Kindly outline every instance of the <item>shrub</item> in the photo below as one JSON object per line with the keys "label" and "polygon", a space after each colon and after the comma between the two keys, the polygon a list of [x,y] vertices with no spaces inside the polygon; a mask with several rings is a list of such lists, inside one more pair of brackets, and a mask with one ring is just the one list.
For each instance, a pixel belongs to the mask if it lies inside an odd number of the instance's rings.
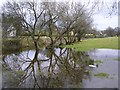
{"label": "shrub", "polygon": [[3,53],[7,52],[11,52],[20,51],[22,45],[21,44],[21,40],[20,39],[10,38],[8,39],[3,39],[2,42],[2,51]]}

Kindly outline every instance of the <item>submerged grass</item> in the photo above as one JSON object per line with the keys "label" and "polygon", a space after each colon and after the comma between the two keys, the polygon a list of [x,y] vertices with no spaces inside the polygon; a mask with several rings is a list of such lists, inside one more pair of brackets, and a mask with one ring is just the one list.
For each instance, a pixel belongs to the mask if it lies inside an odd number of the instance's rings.
{"label": "submerged grass", "polygon": [[93,75],[101,78],[108,78],[109,76],[109,74],[105,73],[97,73],[99,74],[95,74]]}
{"label": "submerged grass", "polygon": [[112,59],[115,60],[120,61],[120,58],[116,58]]}
{"label": "submerged grass", "polygon": [[118,41],[119,43],[118,38],[119,37],[108,37],[106,38],[98,38],[90,39],[82,40],[81,42],[75,43],[72,45],[64,45],[63,47],[69,48],[73,48],[78,51],[87,51],[91,49],[100,48],[116,49],[120,49],[120,47],[118,47]]}
{"label": "submerged grass", "polygon": [[95,64],[100,64],[104,62],[100,60],[99,60],[94,61]]}

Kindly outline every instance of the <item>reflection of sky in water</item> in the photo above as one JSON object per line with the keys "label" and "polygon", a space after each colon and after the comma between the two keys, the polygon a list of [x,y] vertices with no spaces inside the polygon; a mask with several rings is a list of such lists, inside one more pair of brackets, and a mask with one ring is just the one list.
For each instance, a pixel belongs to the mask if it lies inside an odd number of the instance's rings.
{"label": "reflection of sky in water", "polygon": [[[67,48],[62,49],[62,52],[60,48],[55,48],[55,52],[58,57],[60,55],[60,51],[63,53],[66,49]],[[64,55],[66,54],[65,52]]]}
{"label": "reflection of sky in water", "polygon": [[96,57],[96,59],[100,57],[100,58],[104,59],[108,58],[107,59],[117,58],[120,57],[118,54],[119,51],[120,53],[120,50],[106,49],[94,49],[96,50],[92,50],[87,53],[91,56],[89,57],[93,58]]}
{"label": "reflection of sky in water", "polygon": [[20,54],[22,56],[27,58],[28,57],[31,59],[33,59],[35,54],[35,50],[28,50],[30,51],[25,51]]}
{"label": "reflection of sky in water", "polygon": [[[97,78],[99,77],[90,76],[90,78],[86,80],[83,80],[83,87],[88,88],[100,88],[98,87],[103,88],[114,88],[118,87],[118,61],[116,60],[112,60],[118,58],[118,50],[106,49],[94,49],[96,50],[92,50],[87,52],[91,59],[96,60],[100,60],[104,63],[100,63],[98,67],[99,68],[93,68],[91,69],[93,73],[93,74],[102,73],[106,73],[110,75],[110,78]],[[22,59],[28,60],[26,61],[30,61],[30,59],[33,59],[35,54],[35,50],[28,50],[30,51],[25,51],[17,55],[13,54],[9,55],[8,54],[5,58],[12,68],[15,69],[16,66],[20,64],[23,71],[29,64],[31,63],[29,62],[27,62],[23,64],[22,60],[23,62],[24,60]],[[47,76],[48,74],[48,67],[50,64],[50,59],[49,58],[48,58],[50,53],[45,49],[41,49],[43,50],[40,50],[38,55],[38,59],[41,60],[40,63],[40,66],[43,73],[44,71],[44,75]],[[66,50],[64,49],[62,49],[62,52],[60,48],[55,48],[54,50],[56,55],[59,56],[60,56],[60,50],[62,53]],[[59,72],[59,68],[56,64],[54,68],[55,73]],[[37,63],[37,62],[34,63],[35,71],[36,73],[38,69]],[[55,62],[55,57],[52,57],[52,64],[56,63]],[[76,62],[72,61],[68,60],[68,62],[72,65]],[[67,52],[66,52],[61,56],[64,57],[67,55]],[[44,59],[49,59],[49,60],[43,61],[42,60],[46,60]],[[78,67],[80,66],[76,64],[76,67]],[[113,78],[112,80],[111,78],[112,76]],[[18,59],[20,60],[17,60]]]}
{"label": "reflection of sky in water", "polygon": [[[93,72],[93,76],[90,77],[90,79],[84,81],[84,87],[87,88],[97,88],[95,87],[100,88],[117,88],[118,86],[118,61],[113,59],[117,59],[118,57],[118,52],[120,52],[120,50],[106,49],[96,49],[94,50],[88,51],[88,55],[89,55],[91,59],[98,60],[100,60],[104,63],[99,64],[98,68],[93,68],[92,71]],[[100,73],[104,73],[109,74],[109,78],[103,78],[95,77],[94,74],[98,74]]]}
{"label": "reflection of sky in water", "polygon": [[[13,54],[9,55],[8,54],[5,58],[6,61],[7,59],[7,61],[10,65],[13,70],[15,67],[15,65],[18,65],[14,63],[17,63],[13,61],[17,60],[17,61],[21,66],[22,70],[23,70],[28,67],[28,64],[29,66],[30,62],[25,62],[23,65],[23,59],[27,60],[25,61],[30,61],[34,58],[35,52],[35,50],[30,50],[28,51],[24,51],[18,55]],[[40,65],[42,69],[44,69],[49,66],[50,62],[50,60],[45,61],[41,61],[43,60],[50,59],[46,56],[46,52],[48,52],[44,49],[42,49],[41,51],[40,49],[38,56],[38,60],[41,60],[40,64],[41,63]],[[59,55],[60,55],[60,49],[55,49],[56,54]],[[34,69],[37,69],[37,63],[36,61],[34,65],[36,68]],[[53,56],[52,59],[53,57],[52,63],[56,62],[55,61],[55,59]],[[58,66],[56,66],[55,69],[56,71],[58,68]],[[63,52],[66,50],[64,49],[61,51]]]}

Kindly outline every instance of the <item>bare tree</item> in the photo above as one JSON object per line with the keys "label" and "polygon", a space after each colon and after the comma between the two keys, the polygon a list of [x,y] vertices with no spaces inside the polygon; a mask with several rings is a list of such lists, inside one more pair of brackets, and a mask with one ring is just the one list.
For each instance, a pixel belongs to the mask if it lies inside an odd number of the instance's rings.
{"label": "bare tree", "polygon": [[[86,8],[85,9],[85,5],[81,5],[83,4],[77,2],[77,3],[75,2],[67,4],[63,2],[62,3],[58,3],[59,8],[58,9],[59,12],[61,12],[59,15],[59,20],[57,22],[56,26],[58,34],[58,36],[54,42],[54,43],[60,39],[60,42],[62,38],[64,38],[66,42],[66,44],[69,44],[75,41],[76,37],[75,39],[75,36],[78,32],[78,31],[82,31],[81,32],[78,33],[81,33],[82,34],[81,37],[80,36],[79,34],[80,39],[82,36],[82,35],[86,33],[84,32],[83,31],[84,31],[88,29],[89,31],[89,29],[85,27],[89,27],[90,29],[92,21],[91,20],[91,12],[88,12]],[[73,35],[71,34],[72,32],[73,34]]]}
{"label": "bare tree", "polygon": [[[23,29],[30,33],[32,39],[34,43],[35,51],[36,49],[35,55],[32,61],[33,64],[35,62],[38,61],[37,59],[38,55],[38,48],[39,50],[38,46],[38,42],[40,38],[41,29],[44,27],[46,22],[45,23],[44,17],[43,19],[45,12],[44,14],[45,9],[43,5],[41,4],[43,3],[31,2],[17,2],[13,1],[15,2],[8,2],[6,3],[4,9],[5,7],[5,9],[4,13],[19,17],[20,17],[22,24],[22,26],[25,28]],[[37,24],[40,19],[42,21],[39,26],[39,29],[37,35],[36,37],[35,35]],[[39,66],[39,61],[38,64]],[[30,65],[32,65],[31,63]]]}
{"label": "bare tree", "polygon": [[57,11],[56,7],[57,3],[55,2],[45,2],[43,3],[45,7],[45,11],[46,15],[45,16],[45,20],[48,21],[45,26],[45,30],[46,29],[48,33],[48,37],[50,38],[50,44],[52,47],[54,39],[53,33],[54,35],[55,31],[55,24],[58,19],[58,14],[56,13]]}
{"label": "bare tree", "polygon": [[[34,1],[32,2],[28,1],[30,2],[11,2],[13,3],[7,2],[7,3],[5,7],[4,12],[10,14],[14,16],[20,17],[22,24],[22,25],[25,29],[25,30],[29,32],[34,43],[34,44],[36,51],[35,57],[37,57],[38,45],[38,41],[39,41],[42,29],[46,29],[46,30],[48,33],[48,37],[50,38],[51,42],[50,41],[50,46],[53,46],[59,39],[61,44],[62,43],[62,39],[63,37],[66,42],[66,44],[70,44],[76,40],[76,33],[79,42],[80,40],[85,33],[91,26],[91,19],[90,19],[95,7],[97,6],[97,3],[92,3],[94,4],[90,7],[92,8],[88,10],[86,5],[79,2],[58,2],[40,2],[38,3]],[[55,37],[52,35],[56,33],[57,36]],[[70,34],[73,32],[73,35]],[[37,31],[37,36],[36,34]]]}

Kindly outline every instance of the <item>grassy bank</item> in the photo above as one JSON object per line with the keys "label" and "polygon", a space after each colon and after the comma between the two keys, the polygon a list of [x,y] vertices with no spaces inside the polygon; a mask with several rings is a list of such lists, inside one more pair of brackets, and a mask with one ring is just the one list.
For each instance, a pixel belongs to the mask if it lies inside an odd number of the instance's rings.
{"label": "grassy bank", "polygon": [[[118,37],[110,37],[106,38],[97,38],[84,40],[80,42],[72,44],[73,45],[65,45],[62,47],[73,48],[78,51],[87,51],[91,49],[98,48],[102,48],[115,49],[120,49],[120,47],[118,47]],[[119,41],[120,43],[120,40]]]}

